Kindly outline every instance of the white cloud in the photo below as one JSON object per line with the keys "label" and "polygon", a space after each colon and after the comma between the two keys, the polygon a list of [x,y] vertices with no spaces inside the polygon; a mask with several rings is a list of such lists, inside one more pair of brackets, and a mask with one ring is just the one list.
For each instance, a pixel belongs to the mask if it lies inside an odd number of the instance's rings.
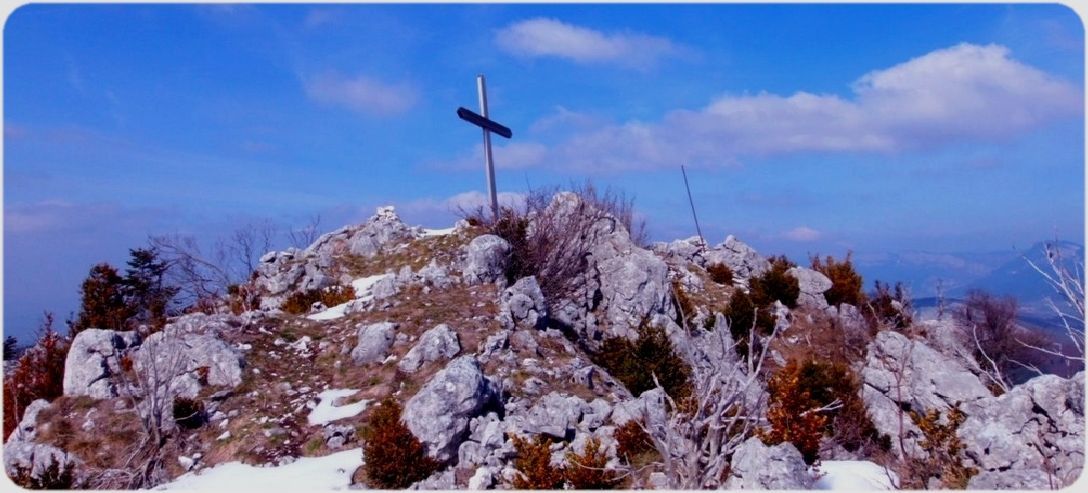
{"label": "white cloud", "polygon": [[512,54],[527,57],[555,57],[568,59],[580,63],[608,63],[635,68],[650,68],[662,58],[681,54],[685,50],[666,38],[636,33],[605,33],[547,18],[534,18],[512,24],[498,31],[495,39],[499,48]]}
{"label": "white cloud", "polygon": [[[396,205],[397,212],[408,222],[414,224],[418,223],[435,227],[446,227],[451,225],[461,216],[462,212],[469,213],[479,208],[489,209],[490,201],[486,193],[474,190],[460,193],[445,198],[427,197],[417,199]],[[525,194],[510,192],[498,192],[497,199],[500,205],[510,207],[523,207],[525,200]]]}
{"label": "white cloud", "polygon": [[964,44],[937,50],[889,68],[867,72],[853,84],[851,97],[801,92],[786,96],[767,93],[722,96],[699,110],[682,109],[669,112],[658,122],[633,121],[602,126],[553,143],[545,151],[535,150],[533,163],[616,170],[674,167],[682,163],[697,166],[725,166],[737,163],[740,157],[807,152],[891,152],[933,148],[967,141],[1003,141],[1083,112],[1082,90],[1068,81],[1060,80],[1012,58],[1007,47]]}
{"label": "white cloud", "polygon": [[357,112],[380,116],[392,115],[402,113],[413,107],[419,98],[416,90],[408,84],[390,84],[362,75],[347,77],[332,72],[321,74],[304,80],[306,94],[311,99],[319,103],[331,106],[340,106]]}
{"label": "white cloud", "polygon": [[803,242],[809,242],[818,240],[822,237],[822,233],[806,226],[799,226],[783,233],[782,237],[790,241]]}

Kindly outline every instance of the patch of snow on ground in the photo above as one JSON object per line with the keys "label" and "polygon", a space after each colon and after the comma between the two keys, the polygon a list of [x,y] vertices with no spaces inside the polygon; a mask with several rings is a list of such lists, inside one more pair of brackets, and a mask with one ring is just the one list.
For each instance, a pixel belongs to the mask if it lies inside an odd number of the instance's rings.
{"label": "patch of snow on ground", "polygon": [[337,420],[355,416],[365,410],[369,402],[368,400],[364,400],[351,404],[340,406],[333,405],[337,399],[354,395],[359,390],[351,389],[334,389],[324,391],[318,394],[319,402],[317,406],[312,410],[308,416],[308,421],[310,425],[323,425]]}
{"label": "patch of snow on ground", "polygon": [[317,321],[337,319],[343,317],[349,304],[354,301],[371,299],[371,292],[373,285],[384,278],[394,276],[391,274],[380,274],[352,280],[351,284],[355,291],[356,295],[356,299],[351,301],[328,308],[323,311],[309,315],[306,318]]}
{"label": "patch of snow on ground", "polygon": [[362,453],[360,447],[321,457],[303,457],[290,464],[277,467],[257,467],[236,462],[224,463],[196,473],[187,473],[168,483],[158,486],[156,490],[262,491],[304,491],[343,490],[348,489],[353,472],[362,462]]}
{"label": "patch of snow on ground", "polygon": [[451,234],[455,231],[456,227],[448,227],[450,228],[438,229],[423,229],[423,237],[442,236]]}
{"label": "patch of snow on ground", "polygon": [[[822,475],[814,485],[814,489],[823,490],[894,490],[893,481],[897,483],[898,479],[893,472],[888,472],[881,466],[869,461],[844,460],[840,461],[821,461],[819,469]],[[891,474],[893,479],[889,479],[888,474]]]}

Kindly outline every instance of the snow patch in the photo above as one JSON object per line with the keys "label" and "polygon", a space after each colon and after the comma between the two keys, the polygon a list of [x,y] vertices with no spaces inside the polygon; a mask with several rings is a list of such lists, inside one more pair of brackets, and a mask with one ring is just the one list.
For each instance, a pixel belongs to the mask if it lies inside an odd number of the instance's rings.
{"label": "snow patch", "polygon": [[308,421],[311,426],[322,425],[338,420],[358,415],[360,413],[365,410],[370,401],[365,399],[355,403],[342,406],[337,406],[333,404],[337,399],[352,396],[359,391],[355,389],[334,389],[324,391],[318,394],[319,402],[316,407],[312,410],[308,416]]}
{"label": "snow patch", "polygon": [[348,489],[352,475],[356,468],[362,464],[362,452],[360,448],[356,448],[321,457],[304,457],[284,466],[274,467],[258,467],[235,462],[224,463],[197,473],[187,473],[168,483],[158,486],[154,490],[203,490],[226,491],[302,491],[343,490]]}
{"label": "snow patch", "polygon": [[336,319],[345,316],[347,307],[353,302],[361,300],[366,301],[372,299],[372,289],[375,283],[387,277],[393,277],[393,274],[381,274],[352,280],[351,284],[356,294],[355,300],[340,304],[306,317],[311,320],[319,321]]}
{"label": "snow patch", "polygon": [[894,472],[887,471],[881,466],[869,461],[844,460],[840,461],[821,461],[819,469],[821,475],[814,485],[814,489],[823,490],[890,490],[895,489],[893,484],[898,482],[898,478]]}
{"label": "snow patch", "polygon": [[456,226],[442,229],[423,229],[423,236],[425,237],[442,236],[452,234],[456,230]]}

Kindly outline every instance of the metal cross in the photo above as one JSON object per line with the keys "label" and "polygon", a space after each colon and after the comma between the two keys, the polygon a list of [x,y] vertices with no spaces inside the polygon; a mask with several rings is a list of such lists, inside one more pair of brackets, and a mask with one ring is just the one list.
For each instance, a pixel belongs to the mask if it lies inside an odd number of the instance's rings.
{"label": "metal cross", "polygon": [[488,118],[488,109],[484,74],[477,74],[477,83],[481,115],[462,107],[457,108],[458,117],[482,128],[487,181],[491,208],[493,213],[493,217],[497,218],[499,213],[496,190],[494,166],[492,154],[490,134],[495,133],[506,138],[512,138],[512,133],[510,129]]}

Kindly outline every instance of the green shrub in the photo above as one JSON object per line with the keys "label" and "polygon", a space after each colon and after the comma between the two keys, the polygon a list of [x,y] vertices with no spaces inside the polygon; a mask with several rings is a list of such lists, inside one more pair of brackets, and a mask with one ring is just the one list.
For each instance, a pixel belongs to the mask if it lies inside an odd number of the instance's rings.
{"label": "green shrub", "polygon": [[749,280],[749,290],[753,303],[760,307],[770,306],[776,300],[791,308],[795,308],[800,292],[798,280],[786,272],[795,265],[783,256],[770,258],[770,268],[761,275]]}
{"label": "green shrub", "polygon": [[720,263],[716,263],[708,266],[707,271],[710,278],[713,282],[723,285],[731,285],[734,280],[734,275],[731,269],[726,264]]}
{"label": "green shrub", "polygon": [[754,326],[757,334],[768,335],[773,331],[775,324],[774,317],[769,306],[763,306],[757,307],[751,296],[738,288],[732,295],[726,309],[723,314],[729,323],[730,332],[736,344],[736,352],[743,358],[748,356],[750,332]]}
{"label": "green shrub", "polygon": [[364,436],[366,442],[363,452],[369,486],[384,489],[404,489],[416,482],[426,478],[439,469],[438,462],[426,455],[424,446],[411,432],[401,420],[401,407],[394,398],[385,398],[371,415]]}
{"label": "green shrub", "polygon": [[564,480],[564,475],[562,470],[551,465],[551,457],[550,442],[543,436],[539,434],[533,442],[513,435],[515,451],[514,467],[518,472],[513,481],[514,488],[521,490],[533,490],[538,489],[557,490],[563,488]]}
{"label": "green shrub", "polygon": [[600,350],[593,355],[596,363],[604,368],[617,379],[635,396],[656,387],[654,380],[655,375],[667,394],[677,399],[686,396],[690,393],[690,369],[674,350],[673,346],[662,328],[654,327],[644,322],[638,329],[639,334],[637,340],[632,342],[622,337],[609,338],[604,341]]}
{"label": "green shrub", "polygon": [[811,257],[811,268],[823,274],[832,281],[832,287],[824,293],[825,298],[829,305],[836,306],[842,303],[847,303],[859,308],[863,306],[866,300],[863,291],[863,279],[856,271],[851,260],[852,253],[848,252],[844,260],[840,262],[828,255],[822,262],[818,255]]}

